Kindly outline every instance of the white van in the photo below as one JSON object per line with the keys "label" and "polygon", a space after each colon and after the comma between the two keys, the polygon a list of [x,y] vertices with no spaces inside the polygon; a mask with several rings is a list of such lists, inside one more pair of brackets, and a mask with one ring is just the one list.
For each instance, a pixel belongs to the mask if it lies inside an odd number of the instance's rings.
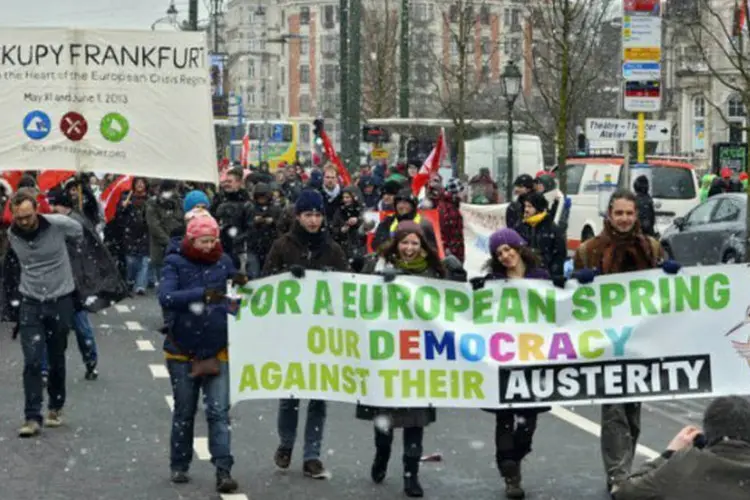
{"label": "white van", "polygon": [[[503,193],[507,172],[507,148],[508,142],[507,133],[502,132],[471,140],[465,142],[465,172],[469,180],[479,173],[480,169],[485,168],[489,169],[491,175]],[[537,135],[521,134],[513,134],[514,159],[513,174],[513,179],[522,174],[528,174],[534,177],[539,170],[544,170],[544,162],[541,139]]]}
{"label": "white van", "polygon": [[[582,242],[601,232],[603,220],[599,213],[599,185],[604,182],[606,176],[610,176],[611,181],[624,189],[623,157],[577,157],[567,159],[566,170],[566,194],[572,200],[567,229],[568,248],[575,251]],[[693,165],[683,162],[654,159],[647,159],[650,168],[650,193],[653,199],[656,213],[656,231],[660,233],[670,224],[675,217],[683,216],[700,202],[699,185]]]}

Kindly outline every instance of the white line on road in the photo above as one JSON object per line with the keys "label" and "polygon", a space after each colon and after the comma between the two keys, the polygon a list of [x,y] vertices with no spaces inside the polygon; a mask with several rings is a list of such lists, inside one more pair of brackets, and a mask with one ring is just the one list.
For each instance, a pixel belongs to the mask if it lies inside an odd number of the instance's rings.
{"label": "white line on road", "polygon": [[[593,435],[599,437],[601,433],[601,426],[571,411],[561,407],[553,407],[551,413],[558,418]],[[637,447],[636,452],[650,459],[654,459],[661,454],[643,445],[639,444]]]}
{"label": "white line on road", "polygon": [[137,346],[140,351],[154,351],[155,349],[154,345],[153,344],[150,340],[136,340],[136,342]]}
{"label": "white line on road", "polygon": [[249,498],[247,495],[240,493],[237,493],[233,494],[222,494],[220,495],[222,500],[249,500]]}
{"label": "white line on road", "polygon": [[154,378],[169,378],[169,373],[167,369],[164,365],[160,364],[150,364],[149,367]]}
{"label": "white line on road", "polygon": [[125,324],[126,328],[132,331],[141,331],[144,329],[143,328],[139,322],[135,321],[125,321]]}
{"label": "white line on road", "polygon": [[164,397],[166,401],[168,406],[173,413],[174,410],[174,400],[173,396],[168,395]]}
{"label": "white line on road", "polygon": [[130,308],[126,305],[121,304],[117,304],[114,306],[117,312],[121,313],[125,313],[130,312]]}
{"label": "white line on road", "polygon": [[204,437],[194,437],[194,450],[199,460],[210,460],[211,457],[208,446],[208,439]]}

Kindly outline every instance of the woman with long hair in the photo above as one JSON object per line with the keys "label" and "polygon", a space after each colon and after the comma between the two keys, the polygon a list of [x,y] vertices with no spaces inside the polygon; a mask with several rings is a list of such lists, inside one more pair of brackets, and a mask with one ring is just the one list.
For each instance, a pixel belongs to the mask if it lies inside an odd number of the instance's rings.
{"label": "woman with long hair", "polygon": [[[374,421],[375,445],[376,451],[371,470],[372,481],[380,484],[386,477],[388,463],[391,453],[394,428],[403,428],[403,444],[404,492],[409,497],[423,497],[424,493],[418,478],[420,460],[422,455],[424,428],[436,420],[435,408],[393,408],[358,405],[356,415],[358,419]],[[393,281],[399,274],[441,279],[446,278],[446,272],[437,252],[426,240],[422,227],[413,221],[402,221],[397,227],[394,237],[380,252],[377,261],[372,261],[366,270],[383,275],[386,282]]]}
{"label": "woman with long hair", "polygon": [[[538,414],[549,411],[549,406],[541,408],[509,409],[490,409],[484,410],[495,414],[496,422],[495,431],[496,463],[505,482],[507,499],[521,499],[526,496],[521,484],[521,461],[530,452],[534,433],[536,429]],[[475,290],[482,288],[487,281],[498,280],[531,279],[549,280],[551,275],[542,267],[538,258],[525,241],[515,230],[504,228],[492,234],[489,241],[490,257],[485,266],[488,273],[484,278],[475,278],[470,281]]]}

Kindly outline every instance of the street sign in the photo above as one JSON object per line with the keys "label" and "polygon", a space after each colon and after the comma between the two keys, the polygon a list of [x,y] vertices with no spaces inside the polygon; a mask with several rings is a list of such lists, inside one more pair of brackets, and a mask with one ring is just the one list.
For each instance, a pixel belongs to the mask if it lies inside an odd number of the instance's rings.
{"label": "street sign", "polygon": [[[614,119],[604,118],[586,118],[586,137],[589,141],[596,140],[612,140],[633,142],[637,141],[637,120]],[[646,134],[645,139],[648,142],[668,141],[671,137],[671,122],[664,120],[647,120],[645,130]]]}
{"label": "street sign", "polygon": [[659,111],[661,107],[661,85],[659,81],[627,81],[625,84],[624,99],[624,106],[626,111],[633,112],[652,112]]}
{"label": "street sign", "polygon": [[621,36],[622,44],[622,72],[626,85],[624,95],[624,110],[631,112],[653,112],[661,109],[661,90],[660,85],[661,75],[662,38],[661,0],[623,0],[623,19]]}
{"label": "street sign", "polygon": [[631,62],[627,63],[624,63],[622,68],[623,72],[623,78],[628,81],[657,80],[661,79],[661,64],[654,62]]}

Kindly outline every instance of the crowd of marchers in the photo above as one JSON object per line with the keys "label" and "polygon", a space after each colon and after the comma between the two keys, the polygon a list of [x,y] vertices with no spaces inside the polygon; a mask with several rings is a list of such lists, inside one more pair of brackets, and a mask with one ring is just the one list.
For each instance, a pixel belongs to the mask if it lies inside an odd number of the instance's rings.
{"label": "crowd of marchers", "polygon": [[[232,169],[224,173],[220,188],[135,178],[129,191],[121,193],[114,216],[103,226],[99,209],[86,207],[87,182],[65,185],[41,194],[30,176],[7,201],[9,215],[4,273],[6,319],[12,320],[23,351],[24,422],[18,435],[28,438],[62,425],[66,382],[65,353],[69,329],[75,329],[90,381],[98,377],[93,332],[79,334],[87,314],[131,294],[144,294],[154,285],[163,313],[164,353],[174,396],[169,456],[170,479],[177,484],[190,482],[195,416],[202,391],[208,429],[209,448],[216,471],[216,491],[232,494],[240,487],[232,474],[227,328],[228,318],[240,305],[226,293],[227,281],[241,286],[258,277],[287,272],[299,279],[309,270],[357,272],[377,275],[389,283],[408,275],[465,282],[463,233],[460,205],[466,194],[460,181],[431,178],[420,200],[410,186],[411,171],[363,170],[350,186],[342,186],[338,170],[331,166],[305,172],[292,166],[277,171]],[[719,492],[727,500],[750,498],[750,401],[741,397],[722,397],[708,405],[701,428],[687,427],[671,442],[663,455],[632,472],[641,423],[640,403],[602,405],[601,413],[601,451],[607,489],[614,499],[704,499]],[[506,225],[490,235],[484,275],[468,280],[476,291],[492,280],[545,279],[565,288],[565,231],[553,222],[555,211],[564,209],[563,203],[550,206],[543,193],[549,189],[541,180],[521,175],[515,182],[516,199],[508,207]],[[669,275],[681,272],[679,263],[665,259],[660,243],[641,228],[639,197],[627,190],[612,195],[603,231],[575,251],[573,279],[584,285],[594,282],[598,276],[660,268]],[[395,429],[403,430],[402,472],[404,492],[407,497],[425,496],[419,476],[424,430],[439,418],[435,408],[388,408],[357,405],[355,417],[372,421],[374,452],[369,474],[376,484],[386,480]],[[495,417],[495,456],[507,499],[525,498],[521,465],[531,450],[541,408],[489,410]],[[304,475],[317,480],[331,477],[320,457],[327,412],[326,400],[308,401],[301,466]],[[301,401],[280,400],[277,423],[279,444],[272,457],[277,467],[287,469],[292,465]],[[432,223],[420,214],[425,207],[438,210],[442,253]],[[367,210],[391,213],[368,225]],[[45,384],[48,396],[46,414],[42,411]]]}

